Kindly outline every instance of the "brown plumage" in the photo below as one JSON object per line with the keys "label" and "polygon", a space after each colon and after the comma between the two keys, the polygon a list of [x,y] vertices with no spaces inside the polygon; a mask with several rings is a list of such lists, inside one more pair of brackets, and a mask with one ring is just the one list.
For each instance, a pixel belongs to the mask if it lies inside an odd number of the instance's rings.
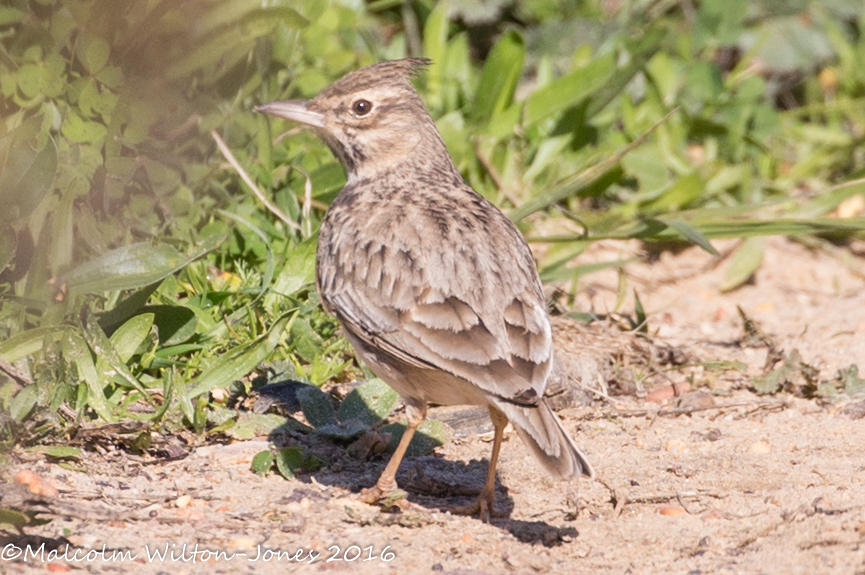
{"label": "brown plumage", "polygon": [[513,223],[497,208],[464,183],[410,79],[427,64],[427,60],[411,59],[379,63],[346,75],[310,101],[273,102],[256,109],[313,126],[347,170],[347,183],[330,207],[321,226],[317,255],[317,287],[326,310],[336,315],[361,359],[402,396],[408,413],[408,430],[375,488],[365,494],[372,500],[396,488],[395,473],[414,430],[425,417],[427,404],[471,404],[487,406],[496,430],[487,483],[474,509],[487,518],[493,504],[495,467],[504,428],[509,420],[531,451],[553,476],[565,479],[594,475],[591,467],[542,398],[553,359],[550,322],[538,274],[529,247]]}

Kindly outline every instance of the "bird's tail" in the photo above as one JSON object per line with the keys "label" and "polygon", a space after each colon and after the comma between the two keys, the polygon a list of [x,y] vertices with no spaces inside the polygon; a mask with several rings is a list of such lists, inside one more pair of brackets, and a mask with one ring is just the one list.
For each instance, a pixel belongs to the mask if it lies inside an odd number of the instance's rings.
{"label": "bird's tail", "polygon": [[595,473],[585,456],[570,438],[559,419],[543,399],[538,406],[525,407],[503,402],[496,402],[494,407],[505,415],[517,431],[525,444],[551,475],[559,479],[575,479],[581,475],[594,479]]}

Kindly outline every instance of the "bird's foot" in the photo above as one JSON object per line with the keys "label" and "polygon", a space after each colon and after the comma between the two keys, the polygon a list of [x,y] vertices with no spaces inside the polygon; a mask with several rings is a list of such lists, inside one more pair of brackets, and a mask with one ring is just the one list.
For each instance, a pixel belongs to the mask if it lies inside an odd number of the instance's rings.
{"label": "bird's foot", "polygon": [[506,516],[506,514],[495,510],[494,505],[494,495],[488,495],[482,492],[476,501],[472,505],[459,506],[450,509],[451,514],[473,516],[478,515],[483,523],[490,523],[491,517],[501,518]]}
{"label": "bird's foot", "polygon": [[358,496],[359,500],[365,503],[378,505],[385,509],[389,509],[395,507],[403,511],[407,510],[411,505],[408,499],[408,494],[403,490],[397,488],[395,484],[388,489],[384,489],[378,485],[370,488],[363,489]]}

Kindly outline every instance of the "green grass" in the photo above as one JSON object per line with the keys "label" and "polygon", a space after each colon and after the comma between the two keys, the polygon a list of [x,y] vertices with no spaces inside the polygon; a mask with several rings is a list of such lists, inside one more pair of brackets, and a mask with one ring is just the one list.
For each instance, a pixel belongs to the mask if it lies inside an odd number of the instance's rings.
{"label": "green grass", "polygon": [[[581,275],[609,267],[627,269],[629,260],[581,266],[577,257],[594,241],[611,238],[691,242],[711,252],[715,238],[742,238],[724,289],[736,289],[762,262],[762,235],[818,236],[839,243],[865,236],[865,213],[839,219],[838,206],[865,193],[865,70],[865,10],[860,2],[705,0],[701,2],[626,2],[610,13],[609,3],[536,0],[446,3],[380,0],[355,10],[335,1],[301,0],[284,4],[234,0],[187,3],[133,0],[118,8],[115,0],[13,0],[0,7],[0,360],[21,372],[17,379],[0,373],[0,443],[36,443],[83,422],[141,419],[173,429],[186,427],[200,433],[226,425],[223,398],[247,395],[263,366],[271,366],[270,379],[292,377],[314,384],[363,377],[334,319],[322,312],[312,284],[316,230],[326,207],[345,181],[341,169],[322,143],[305,130],[277,139],[288,126],[252,112],[253,105],[281,98],[310,97],[346,72],[382,59],[424,54],[435,62],[418,85],[459,168],[471,185],[506,210],[531,240],[555,244],[539,263],[543,279],[568,287]],[[277,210],[267,209],[218,150],[210,131],[215,131]],[[572,234],[541,238],[534,230],[549,219],[568,219]]]}

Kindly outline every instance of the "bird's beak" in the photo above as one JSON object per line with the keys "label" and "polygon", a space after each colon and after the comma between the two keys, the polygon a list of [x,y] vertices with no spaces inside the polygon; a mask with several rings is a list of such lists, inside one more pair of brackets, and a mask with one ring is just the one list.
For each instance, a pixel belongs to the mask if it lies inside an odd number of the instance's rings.
{"label": "bird's beak", "polygon": [[286,101],[277,101],[261,105],[254,107],[255,111],[298,122],[320,128],[324,127],[325,116],[318,112],[313,111],[309,109],[309,101],[303,100],[290,100]]}

